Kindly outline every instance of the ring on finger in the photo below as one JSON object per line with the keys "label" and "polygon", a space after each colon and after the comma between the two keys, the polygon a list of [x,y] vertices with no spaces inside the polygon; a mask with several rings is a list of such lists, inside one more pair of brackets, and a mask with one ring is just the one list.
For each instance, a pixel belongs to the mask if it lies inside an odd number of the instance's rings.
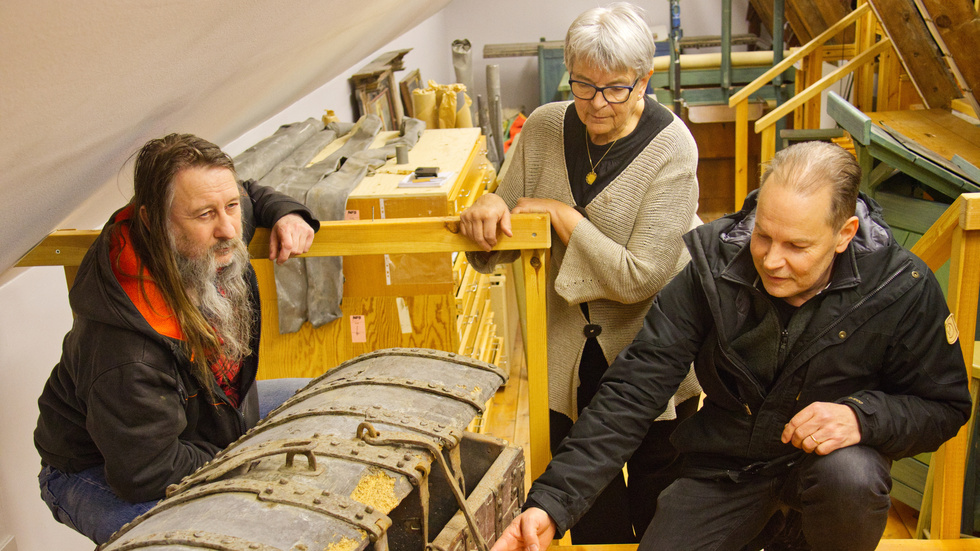
{"label": "ring on finger", "polygon": [[809,438],[814,442],[816,446],[818,446],[822,444],[822,442],[815,439],[813,435],[814,434],[812,434],[807,437]]}

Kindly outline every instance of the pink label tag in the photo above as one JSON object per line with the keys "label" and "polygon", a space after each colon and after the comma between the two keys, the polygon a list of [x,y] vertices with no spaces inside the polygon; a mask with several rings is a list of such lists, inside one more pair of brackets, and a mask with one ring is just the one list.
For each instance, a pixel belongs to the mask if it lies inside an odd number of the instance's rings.
{"label": "pink label tag", "polygon": [[345,213],[344,219],[347,220],[359,220],[359,210],[346,210]]}
{"label": "pink label tag", "polygon": [[351,338],[353,343],[362,343],[366,342],[366,323],[363,315],[350,315],[351,333]]}

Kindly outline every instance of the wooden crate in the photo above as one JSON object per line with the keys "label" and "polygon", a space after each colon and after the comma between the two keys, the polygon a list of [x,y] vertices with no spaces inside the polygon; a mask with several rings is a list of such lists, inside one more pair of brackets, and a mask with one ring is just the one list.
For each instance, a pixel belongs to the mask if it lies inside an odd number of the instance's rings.
{"label": "wooden crate", "polygon": [[[259,378],[314,377],[344,361],[369,351],[391,347],[419,347],[456,352],[459,346],[455,292],[451,255],[447,253],[426,253],[347,257],[344,261],[344,287],[341,318],[317,329],[307,322],[295,333],[280,335],[278,329],[278,310],[272,266],[267,262],[254,262],[259,281],[263,315]],[[409,164],[399,165],[392,159],[374,174],[367,177],[350,193],[347,204],[348,217],[362,220],[446,216],[456,215],[473,201],[495,177],[495,171],[486,158],[485,139],[477,128],[427,130],[409,154]],[[400,188],[397,184],[418,166],[438,166],[442,172],[454,172],[455,176],[438,188]],[[379,147],[398,134],[394,132],[381,132],[372,147]],[[338,140],[318,155],[314,162],[336,150],[344,141]],[[364,337],[355,342],[352,337],[361,326]]]}

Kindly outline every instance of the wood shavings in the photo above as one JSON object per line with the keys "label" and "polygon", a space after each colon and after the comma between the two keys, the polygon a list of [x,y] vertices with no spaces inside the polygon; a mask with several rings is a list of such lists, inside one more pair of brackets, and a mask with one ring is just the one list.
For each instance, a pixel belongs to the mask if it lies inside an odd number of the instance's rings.
{"label": "wood shavings", "polygon": [[372,469],[369,475],[362,477],[350,497],[359,502],[372,507],[386,514],[395,508],[399,502],[395,495],[394,490],[395,479],[382,470]]}
{"label": "wood shavings", "polygon": [[352,551],[361,543],[351,538],[345,536],[338,541],[332,543],[323,551]]}

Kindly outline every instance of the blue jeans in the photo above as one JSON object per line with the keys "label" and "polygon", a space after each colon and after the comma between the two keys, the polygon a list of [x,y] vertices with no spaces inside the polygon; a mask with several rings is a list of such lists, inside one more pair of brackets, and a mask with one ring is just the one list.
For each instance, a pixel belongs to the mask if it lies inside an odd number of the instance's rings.
{"label": "blue jeans", "polygon": [[39,475],[41,496],[52,512],[55,519],[89,538],[98,545],[108,540],[115,531],[156,505],[157,499],[141,503],[130,503],[117,496],[107,483],[102,465],[76,473],[66,473],[48,466],[43,467]]}
{"label": "blue jeans", "polygon": [[257,380],[257,388],[259,403],[259,411],[260,419],[265,418],[270,412],[278,407],[299,390],[306,386],[312,379],[308,378],[281,378],[277,379]]}
{"label": "blue jeans", "polygon": [[[117,496],[106,481],[103,466],[99,465],[76,473],[66,473],[48,466],[43,467],[38,478],[42,498],[51,511],[55,519],[89,538],[98,545],[104,543],[121,527],[152,508],[159,500],[155,500],[139,503],[130,503]],[[260,414],[263,418],[311,380],[309,379],[294,378],[257,381]]]}
{"label": "blue jeans", "polygon": [[859,551],[875,549],[884,531],[890,506],[891,462],[872,448],[856,445],[837,450],[825,456],[809,455],[785,473],[776,476],[759,474],[733,480],[729,478],[709,479],[679,478],[661,494],[656,514],[639,545],[639,551],[682,550],[739,550],[754,540],[776,512],[792,509],[801,512],[803,534],[807,543],[793,549]]}

